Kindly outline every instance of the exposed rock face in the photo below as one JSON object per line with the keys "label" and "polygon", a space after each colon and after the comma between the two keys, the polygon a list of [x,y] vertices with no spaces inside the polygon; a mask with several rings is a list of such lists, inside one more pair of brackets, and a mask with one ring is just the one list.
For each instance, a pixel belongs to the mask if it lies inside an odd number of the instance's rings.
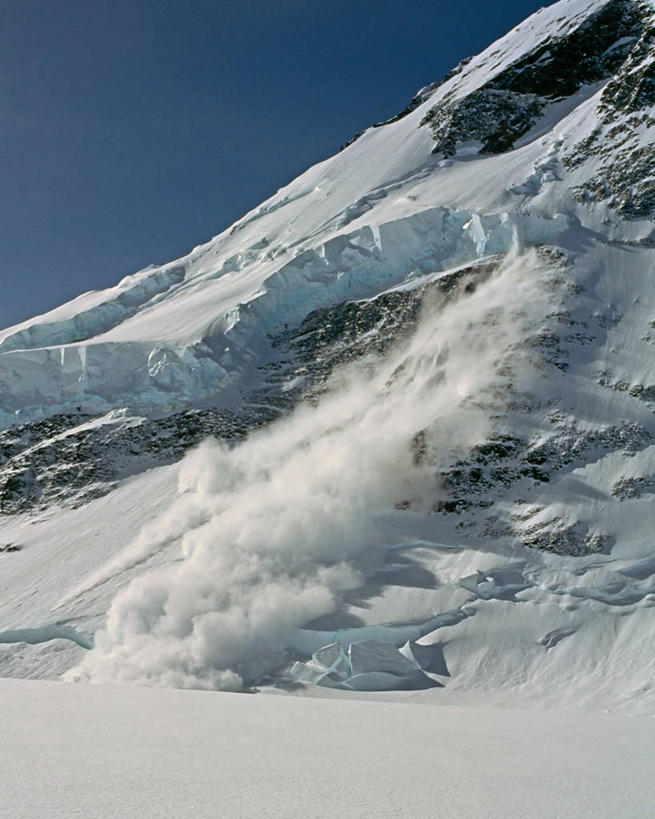
{"label": "exposed rock face", "polygon": [[270,408],[254,408],[238,414],[220,409],[191,410],[157,419],[117,417],[96,425],[91,417],[81,415],[62,415],[0,432],[0,514],[16,514],[45,508],[53,504],[78,506],[113,489],[120,480],[153,467],[177,461],[191,448],[211,436],[230,442],[242,440],[249,431],[268,422],[277,414]]}
{"label": "exposed rock face", "polygon": [[[312,311],[297,328],[293,328],[272,337],[271,341],[282,360],[270,365],[271,371],[267,378],[269,385],[265,393],[270,401],[275,399],[270,389],[282,380],[287,384],[283,392],[291,397],[314,398],[335,368],[370,354],[382,355],[394,344],[415,330],[426,294],[444,304],[450,299],[474,291],[477,283],[484,280],[493,271],[495,263],[492,259],[478,264],[460,267],[457,271],[441,276],[434,282],[403,290],[392,290],[367,301],[345,302],[334,307]],[[288,383],[297,385],[289,390]]]}
{"label": "exposed rock face", "polygon": [[605,201],[620,214],[629,219],[648,218],[655,210],[655,154],[652,144],[643,145],[643,134],[655,126],[653,107],[655,103],[655,28],[651,11],[644,16],[644,25],[630,37],[626,37],[621,49],[630,46],[627,55],[610,78],[603,90],[599,107],[600,125],[567,156],[563,158],[564,167],[571,169],[583,163],[590,155],[601,160],[600,169],[574,191],[578,201]]}
{"label": "exposed rock face", "polygon": [[601,99],[602,125],[581,141],[562,160],[564,167],[571,169],[592,158],[604,160],[599,171],[573,190],[579,202],[604,201],[628,219],[646,218],[655,211],[655,181],[652,171],[655,161],[652,145],[644,147],[641,139],[644,129],[655,126],[652,110],[655,103],[655,28],[652,9],[648,4],[626,0],[612,0],[566,37],[549,39],[489,80],[484,86],[463,97],[451,92],[424,116],[422,124],[431,128],[435,141],[434,152],[450,158],[456,154],[460,145],[472,142],[478,145],[481,153],[498,153],[510,150],[521,137],[528,133],[550,105],[597,83],[606,82]]}
{"label": "exposed rock face", "polygon": [[532,93],[549,100],[570,96],[578,91],[580,87],[600,81],[615,73],[629,56],[633,45],[642,35],[648,24],[649,10],[646,4],[635,3],[631,0],[610,0],[596,13],[587,18],[582,24],[562,38],[556,37],[540,45],[532,52],[522,57],[508,69],[492,80],[492,87],[520,93]]}
{"label": "exposed rock face", "polygon": [[511,149],[517,139],[530,129],[539,115],[543,112],[544,102],[534,94],[525,94],[489,87],[471,94],[462,101],[450,104],[441,104],[427,114],[422,123],[430,125],[436,142],[433,151],[448,157],[456,154],[458,144],[470,140],[481,143],[480,151],[484,153],[498,153]]}
{"label": "exposed rock face", "polygon": [[[455,155],[459,142],[480,141],[482,153],[498,153],[511,149],[516,141],[529,131],[548,103],[573,95],[582,87],[607,79],[617,72],[613,88],[608,90],[606,102],[624,110],[637,110],[651,104],[653,63],[650,48],[652,32],[646,31],[649,15],[647,8],[628,0],[612,0],[566,37],[549,39],[492,78],[484,86],[461,99],[451,92],[424,116],[422,124],[431,127],[435,141],[434,152],[449,156]],[[633,75],[634,51],[642,55],[645,49],[646,55],[638,77]],[[630,81],[625,85],[626,74],[630,74]]]}

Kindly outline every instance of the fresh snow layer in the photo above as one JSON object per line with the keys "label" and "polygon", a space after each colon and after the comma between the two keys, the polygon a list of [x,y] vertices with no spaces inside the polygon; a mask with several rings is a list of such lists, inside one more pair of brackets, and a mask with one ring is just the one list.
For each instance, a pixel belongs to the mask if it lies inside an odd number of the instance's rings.
{"label": "fresh snow layer", "polygon": [[613,716],[448,707],[419,707],[406,703],[224,694],[1,680],[0,816],[10,819],[93,817],[238,817],[376,817],[380,816],[457,818],[591,816],[597,819],[650,819],[655,798],[652,762],[655,755],[655,722]]}

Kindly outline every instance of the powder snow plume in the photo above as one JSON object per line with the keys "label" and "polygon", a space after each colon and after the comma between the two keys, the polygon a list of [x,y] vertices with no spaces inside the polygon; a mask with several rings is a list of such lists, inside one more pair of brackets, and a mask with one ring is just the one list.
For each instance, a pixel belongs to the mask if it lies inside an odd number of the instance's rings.
{"label": "powder snow plume", "polygon": [[128,548],[104,568],[107,576],[135,565],[166,543],[181,538],[181,559],[142,574],[118,593],[110,607],[105,627],[96,636],[96,646],[68,678],[238,690],[279,666],[295,631],[313,619],[337,610],[342,593],[365,582],[366,555],[398,542],[418,518],[424,522],[440,496],[439,470],[487,436],[490,414],[504,405],[510,380],[515,387],[532,363],[522,340],[547,316],[549,272],[532,249],[522,253],[515,247],[487,280],[462,289],[459,296],[424,306],[423,315],[414,334],[383,359],[348,366],[333,377],[329,390],[316,406],[304,406],[232,449],[210,439],[185,458],[180,475],[179,498],[162,519],[144,529]]}

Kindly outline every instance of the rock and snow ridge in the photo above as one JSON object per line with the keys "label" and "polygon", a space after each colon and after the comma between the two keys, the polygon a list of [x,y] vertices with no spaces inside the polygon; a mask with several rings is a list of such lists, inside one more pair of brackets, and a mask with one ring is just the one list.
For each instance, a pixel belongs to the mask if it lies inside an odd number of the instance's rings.
{"label": "rock and snow ridge", "polygon": [[[652,528],[655,492],[654,244],[655,166],[655,9],[640,0],[564,0],[540,11],[438,84],[424,88],[403,115],[363,133],[335,156],[315,166],[216,238],[176,262],[138,272],[107,291],[88,293],[45,315],[0,333],[0,548],[5,580],[0,625],[6,634],[50,634],[69,622],[98,637],[76,676],[229,689],[291,679],[345,688],[425,688],[425,697],[483,690],[486,696],[515,696],[646,709],[652,701],[652,662],[642,654],[655,598]],[[23,646],[12,641],[0,654],[5,673],[53,676],[85,653],[78,641]],[[181,454],[211,434],[236,447],[203,447],[177,467]],[[127,503],[130,526],[113,526]]]}

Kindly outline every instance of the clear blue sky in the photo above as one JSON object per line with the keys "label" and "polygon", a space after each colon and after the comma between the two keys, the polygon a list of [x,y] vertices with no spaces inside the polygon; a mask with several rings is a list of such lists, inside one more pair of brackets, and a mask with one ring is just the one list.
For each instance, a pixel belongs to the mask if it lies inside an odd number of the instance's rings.
{"label": "clear blue sky", "polygon": [[147,264],[168,261],[210,238],[316,161],[334,153],[352,134],[401,110],[419,87],[440,78],[461,59],[478,51],[545,3],[521,0],[492,3],[477,0],[95,0],[0,0],[0,328],[51,308],[85,290],[106,287]]}

